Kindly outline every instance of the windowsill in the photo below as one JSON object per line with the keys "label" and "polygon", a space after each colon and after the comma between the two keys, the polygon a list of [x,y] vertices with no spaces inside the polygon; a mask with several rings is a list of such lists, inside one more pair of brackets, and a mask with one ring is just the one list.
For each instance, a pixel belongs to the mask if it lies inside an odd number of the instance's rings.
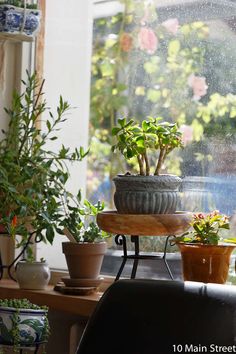
{"label": "windowsill", "polygon": [[2,279],[0,282],[0,298],[26,298],[33,303],[40,305],[45,305],[49,307],[49,309],[65,312],[67,312],[86,317],[89,317],[92,313],[102,295],[102,292],[97,292],[93,294],[84,296],[77,296],[60,294],[60,293],[53,290],[53,286],[49,285],[46,290],[27,290],[19,289],[18,284],[11,280]]}

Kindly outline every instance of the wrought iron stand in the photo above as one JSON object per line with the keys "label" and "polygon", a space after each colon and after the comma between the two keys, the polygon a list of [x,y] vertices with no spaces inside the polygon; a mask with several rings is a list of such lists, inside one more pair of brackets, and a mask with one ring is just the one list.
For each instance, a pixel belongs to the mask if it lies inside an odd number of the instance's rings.
{"label": "wrought iron stand", "polygon": [[[1,253],[0,251],[0,279],[2,279],[4,271],[4,270],[8,270],[7,271],[9,278],[13,280],[13,281],[17,281],[16,280],[12,274],[13,268],[15,269],[17,262],[17,261],[25,259],[24,258],[25,252],[28,246],[34,243],[38,243],[42,241],[43,237],[44,236],[38,235],[37,234],[34,238],[34,241],[32,241],[35,231],[34,231],[30,233],[27,241],[23,247],[22,247],[21,251],[15,259],[8,265],[3,264]],[[6,235],[6,233],[2,232],[0,232],[0,235]]]}
{"label": "wrought iron stand", "polygon": [[137,269],[139,260],[149,259],[150,260],[156,259],[163,260],[168,273],[171,279],[174,280],[173,275],[166,259],[167,247],[170,237],[175,237],[174,235],[170,235],[166,238],[164,250],[163,255],[159,256],[160,255],[148,255],[140,254],[139,243],[139,236],[137,235],[131,235],[131,240],[134,244],[134,254],[128,254],[127,249],[126,236],[124,235],[119,235],[119,234],[115,236],[115,243],[120,246],[123,246],[123,257],[122,255],[123,260],[116,276],[115,281],[119,279],[122,273],[126,263],[128,259],[132,259],[133,261],[133,265],[131,273],[131,279],[135,278],[136,276]]}
{"label": "wrought iron stand", "polygon": [[[123,247],[123,259],[115,280],[119,279],[122,273],[128,259],[133,260],[131,275],[131,279],[136,277],[139,260],[151,260],[158,259],[163,261],[169,276],[172,280],[174,279],[166,258],[167,252],[167,246],[170,238],[183,233],[189,228],[189,223],[192,218],[192,214],[184,211],[178,211],[173,214],[120,214],[116,211],[110,210],[112,211],[105,211],[98,213],[97,218],[98,226],[105,231],[115,235],[115,243],[118,245]],[[145,254],[140,252],[139,243],[139,237],[141,236],[150,237],[148,236],[166,237],[164,251],[162,255]],[[131,237],[131,241],[134,245],[134,252],[132,253],[127,251],[127,246],[126,237]]]}

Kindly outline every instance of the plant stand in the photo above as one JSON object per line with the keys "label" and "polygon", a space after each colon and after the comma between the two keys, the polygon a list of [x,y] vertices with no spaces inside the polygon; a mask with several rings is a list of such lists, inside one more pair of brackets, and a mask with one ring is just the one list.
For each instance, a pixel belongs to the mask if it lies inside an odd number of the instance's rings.
{"label": "plant stand", "polygon": [[[13,281],[17,281],[16,280],[12,274],[12,272],[16,265],[17,261],[22,260],[24,259],[24,255],[27,248],[30,244],[37,243],[41,242],[43,237],[41,236],[35,236],[33,242],[32,240],[35,233],[36,232],[31,232],[30,234],[29,232],[29,237],[26,243],[22,248],[20,252],[9,265],[3,264],[1,253],[0,251],[0,280],[1,280],[3,276],[4,270],[7,270],[7,273],[10,279],[12,279]],[[10,237],[6,232],[1,232],[0,230],[0,236],[3,235]]]}
{"label": "plant stand", "polygon": [[[167,247],[170,237],[173,237],[184,232],[189,228],[189,224],[191,220],[191,213],[183,212],[177,212],[173,214],[153,214],[149,215],[140,214],[136,215],[132,214],[120,214],[115,211],[110,211],[106,212],[98,213],[97,220],[98,226],[105,231],[115,234],[115,243],[118,245],[123,247],[123,260],[116,276],[115,281],[119,279],[123,271],[127,261],[129,259],[133,260],[133,265],[131,273],[131,279],[135,278],[136,276],[139,260],[155,259],[164,261],[166,269],[171,279],[174,279],[166,258]],[[166,239],[163,255],[159,256],[141,254],[139,247],[139,236],[167,236]],[[131,240],[134,244],[134,254],[128,254],[127,247],[126,236],[130,236]]]}

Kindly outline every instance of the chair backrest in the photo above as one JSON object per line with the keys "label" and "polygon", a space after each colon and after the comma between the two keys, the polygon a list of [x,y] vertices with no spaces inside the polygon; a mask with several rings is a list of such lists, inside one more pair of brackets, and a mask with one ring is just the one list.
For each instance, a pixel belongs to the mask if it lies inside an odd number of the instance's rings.
{"label": "chair backrest", "polygon": [[227,346],[227,353],[236,343],[236,286],[191,282],[133,279],[131,280],[120,280],[112,284],[103,295],[97,306],[86,327],[78,348],[77,354],[157,354],[186,353],[212,353],[217,352],[220,346]]}

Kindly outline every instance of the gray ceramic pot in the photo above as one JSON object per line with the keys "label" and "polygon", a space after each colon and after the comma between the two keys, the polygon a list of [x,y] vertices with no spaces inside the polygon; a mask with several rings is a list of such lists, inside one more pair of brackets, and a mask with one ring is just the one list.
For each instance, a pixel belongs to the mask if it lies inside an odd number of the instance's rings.
{"label": "gray ceramic pot", "polygon": [[178,177],[174,175],[146,176],[135,175],[119,175],[113,179],[116,187],[114,198],[115,205],[118,212],[124,214],[170,214],[175,213],[179,194],[178,190],[182,180]]}

